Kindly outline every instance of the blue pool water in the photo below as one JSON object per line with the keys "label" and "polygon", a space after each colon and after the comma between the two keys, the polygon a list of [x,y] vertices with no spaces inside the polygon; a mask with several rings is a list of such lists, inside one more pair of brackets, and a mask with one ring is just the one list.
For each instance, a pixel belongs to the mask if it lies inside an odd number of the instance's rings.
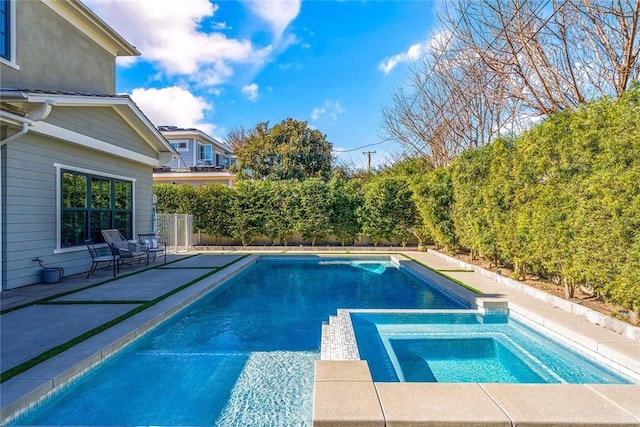
{"label": "blue pool water", "polygon": [[541,383],[591,383],[624,384],[632,381],[522,324],[504,315],[483,316],[475,312],[461,312],[420,314],[398,313],[350,313],[361,359],[368,361],[374,381],[441,382]]}
{"label": "blue pool water", "polygon": [[425,282],[396,268],[388,259],[367,260],[306,258],[286,261],[276,257],[263,259],[161,325],[18,420],[14,424],[63,425],[182,425],[287,426],[311,424],[313,381],[313,363],[319,356],[322,323],[339,308],[461,308],[460,304],[440,294]]}

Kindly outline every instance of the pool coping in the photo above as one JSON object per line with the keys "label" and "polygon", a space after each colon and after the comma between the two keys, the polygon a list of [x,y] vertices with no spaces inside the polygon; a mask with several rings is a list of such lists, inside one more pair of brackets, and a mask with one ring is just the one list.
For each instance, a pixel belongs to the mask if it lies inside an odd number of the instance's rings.
{"label": "pool coping", "polygon": [[407,425],[424,426],[483,426],[508,427],[520,425],[579,427],[587,425],[608,426],[640,426],[639,385],[500,384],[490,383],[389,383],[372,381],[366,361],[352,360],[322,360],[315,363],[313,425],[317,427],[358,425],[363,426]]}
{"label": "pool coping", "polygon": [[[209,292],[224,281],[255,262],[262,256],[310,256],[343,257],[383,256],[396,257],[404,265],[423,272],[431,270],[407,260],[417,255],[404,253],[386,254],[363,254],[358,252],[342,254],[329,253],[325,254],[252,254],[216,272],[210,276],[173,295],[154,306],[99,334],[65,352],[42,363],[35,368],[16,376],[2,384],[3,388],[12,387],[15,391],[9,400],[3,392],[1,424],[8,422],[24,411],[29,409],[74,380],[88,370],[112,356],[145,333]],[[399,420],[392,418],[393,408],[380,406],[384,395],[395,395],[405,392],[399,389],[395,392],[395,385],[390,387],[367,381],[360,377],[358,381],[364,383],[363,388],[374,393],[378,409],[390,422]],[[640,386],[634,386],[633,393],[626,390],[596,388],[595,393],[607,401],[612,402],[619,408],[629,408],[628,396],[640,396]],[[495,302],[501,307],[505,299],[480,296],[468,290],[462,291],[458,284],[450,287],[455,292],[462,292],[466,298],[472,298],[478,303],[488,307]],[[330,424],[320,419],[314,421],[314,425],[336,425],[348,420],[339,418],[340,409],[332,411]],[[337,383],[353,382],[352,378],[347,375],[331,382],[319,375],[314,381],[314,390],[316,382]],[[326,407],[331,407],[331,403],[338,394],[325,396],[319,393],[317,400],[314,393],[314,415],[316,402],[321,402],[326,398]],[[417,420],[422,425],[440,425],[435,417]],[[343,406],[347,401],[351,407],[357,402],[359,394],[355,393],[342,401]],[[605,351],[617,352],[616,348],[604,343],[595,343],[596,346]],[[640,414],[633,414],[636,418],[632,425],[640,426]],[[360,425],[384,425],[385,421],[381,424],[377,418],[375,423]],[[335,363],[335,361],[320,361],[316,363]],[[640,408],[640,403],[632,400],[633,404]],[[522,312],[527,313],[527,307],[521,307]],[[407,408],[408,414],[412,413],[412,408]],[[330,390],[333,385],[324,385]],[[542,321],[551,321],[542,317]]]}
{"label": "pool coping", "polygon": [[634,326],[563,298],[553,295],[517,280],[502,275],[472,264],[463,261],[451,256],[429,249],[428,253],[465,269],[471,270],[481,275],[491,279],[499,284],[519,291],[527,295],[547,303],[564,311],[569,312],[577,316],[585,319],[594,324],[640,342],[640,327]]}
{"label": "pool coping", "polygon": [[[354,425],[379,426],[401,424],[427,426],[455,425],[460,426],[494,426],[531,425],[577,426],[592,425],[623,426],[640,426],[640,384],[618,385],[586,384],[504,384],[482,383],[385,383],[372,381],[367,362],[359,359],[349,312],[422,312],[426,310],[345,310],[338,311],[334,321],[338,328],[341,343],[356,351],[324,350],[325,359],[337,354],[341,360],[319,360],[315,365],[313,422],[315,426]],[[589,350],[598,358],[632,378],[640,378],[640,361],[632,351],[625,351],[624,344],[638,346],[635,333],[628,337],[618,329],[608,328],[608,332],[589,336],[564,325],[561,318],[553,318],[552,313],[540,313],[525,304],[507,300],[509,296],[495,295],[480,295],[458,290],[458,296],[474,302],[479,311],[494,308],[503,309],[506,301],[510,315],[531,327],[552,335],[580,351]],[[551,305],[555,311],[563,306],[525,289],[511,284],[511,288]],[[567,313],[591,322],[591,328],[598,328],[600,324],[568,308]],[[446,279],[433,280],[435,274],[427,274],[439,287],[443,282],[449,291],[453,282],[446,283]],[[471,266],[454,259],[457,265],[471,270]],[[439,257],[451,263],[452,258],[437,253]],[[331,336],[331,332],[323,330],[323,339]],[[414,269],[420,269],[410,264],[404,264]],[[461,411],[461,400],[465,410]],[[424,270],[431,270],[423,264]]]}

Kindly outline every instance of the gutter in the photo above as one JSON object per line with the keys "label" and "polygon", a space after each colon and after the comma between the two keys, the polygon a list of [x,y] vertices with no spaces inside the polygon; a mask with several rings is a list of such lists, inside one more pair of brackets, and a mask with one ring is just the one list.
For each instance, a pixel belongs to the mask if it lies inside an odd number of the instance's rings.
{"label": "gutter", "polygon": [[33,126],[37,121],[41,121],[47,118],[51,111],[53,103],[50,101],[41,103],[39,108],[29,112],[24,116],[3,110],[0,110],[0,119],[15,125],[22,126],[20,130],[5,138],[0,141],[0,147],[1,147],[14,140],[22,136],[28,132],[29,126]]}

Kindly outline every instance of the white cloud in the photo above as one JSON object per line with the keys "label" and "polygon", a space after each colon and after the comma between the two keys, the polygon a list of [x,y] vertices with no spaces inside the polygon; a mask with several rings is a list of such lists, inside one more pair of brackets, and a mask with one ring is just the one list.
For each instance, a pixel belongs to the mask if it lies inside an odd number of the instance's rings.
{"label": "white cloud", "polygon": [[[146,1],[142,0],[116,1],[109,0],[86,0],[87,4],[103,19],[128,41],[136,46],[146,60],[158,63],[168,75],[194,75],[206,73],[212,76],[206,81],[210,84],[217,84],[234,74],[231,65],[241,63],[262,63],[272,50],[271,45],[258,50],[249,40],[230,39],[220,32],[205,33],[199,27],[203,19],[213,17],[219,6],[213,4],[208,0],[191,0],[187,1],[163,0]],[[118,63],[126,65],[131,63],[132,59],[123,59]]]}
{"label": "white cloud", "polygon": [[233,27],[228,26],[226,22],[216,22],[212,24],[212,28],[215,30],[229,30]]}
{"label": "white cloud", "polygon": [[407,63],[414,62],[421,58],[424,55],[426,47],[425,43],[421,42],[422,43],[417,43],[409,47],[406,52],[399,53],[383,60],[379,65],[379,69],[383,71],[386,74],[390,73],[396,66],[403,63]]}
{"label": "white cloud", "polygon": [[250,101],[257,101],[259,95],[258,93],[259,87],[257,84],[253,83],[252,84],[244,86],[242,89],[242,93],[246,95]]}
{"label": "white cloud", "polygon": [[335,120],[337,119],[339,115],[345,112],[345,110],[338,101],[334,101],[326,100],[324,104],[320,107],[317,107],[312,110],[311,115],[312,120],[316,121],[325,116],[329,117]]}
{"label": "white cloud", "polygon": [[203,122],[205,111],[213,110],[213,106],[202,98],[195,96],[188,90],[175,86],[158,89],[154,88],[138,88],[133,90],[130,96],[133,100],[154,125],[158,126],[163,125],[172,125],[187,128],[196,128],[212,136],[216,127],[212,124]]}
{"label": "white cloud", "polygon": [[279,39],[289,25],[299,14],[301,5],[301,0],[246,0],[246,3],[252,12],[267,22],[272,29],[273,34],[276,39]]}

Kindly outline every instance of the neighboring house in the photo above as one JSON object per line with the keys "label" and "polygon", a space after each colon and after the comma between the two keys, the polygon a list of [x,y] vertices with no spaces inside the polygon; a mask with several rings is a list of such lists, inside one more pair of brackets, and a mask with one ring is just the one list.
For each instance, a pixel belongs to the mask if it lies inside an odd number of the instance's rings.
{"label": "neighboring house", "polygon": [[190,184],[196,186],[207,183],[217,183],[231,186],[235,180],[235,175],[229,172],[229,167],[235,164],[235,157],[229,147],[225,144],[197,129],[188,129],[171,126],[160,126],[159,129],[163,136],[167,139],[180,155],[179,159],[175,159],[164,167],[154,169],[153,182],[161,183]]}
{"label": "neighboring house", "polygon": [[0,0],[0,74],[0,198],[2,202],[0,213],[0,282],[4,290],[40,282],[40,267],[33,259],[39,257],[49,267],[63,267],[66,275],[89,271],[91,260],[85,244],[87,237],[101,241],[100,229],[118,228],[128,237],[152,230],[152,172],[154,167],[162,166],[178,155],[168,142],[128,96],[115,95],[115,59],[119,56],[136,56],[140,53],[78,0],[40,0],[26,1]]}

